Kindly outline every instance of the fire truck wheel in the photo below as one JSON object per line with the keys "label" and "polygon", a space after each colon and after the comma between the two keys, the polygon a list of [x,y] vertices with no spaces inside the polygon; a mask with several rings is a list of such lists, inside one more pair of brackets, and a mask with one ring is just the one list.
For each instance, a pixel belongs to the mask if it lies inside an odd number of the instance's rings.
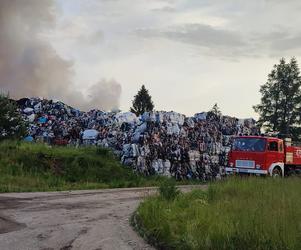
{"label": "fire truck wheel", "polygon": [[282,176],[281,169],[279,167],[275,167],[272,172],[272,177],[277,178]]}

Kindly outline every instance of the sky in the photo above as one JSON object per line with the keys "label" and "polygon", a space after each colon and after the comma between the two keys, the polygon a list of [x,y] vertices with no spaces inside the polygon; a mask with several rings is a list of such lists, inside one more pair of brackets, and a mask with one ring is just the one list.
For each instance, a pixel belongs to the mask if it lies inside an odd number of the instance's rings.
{"label": "sky", "polygon": [[[296,0],[254,0],[250,1],[240,0],[106,0],[54,0],[51,7],[52,23],[45,28],[35,31],[35,39],[44,39],[64,62],[69,62],[68,71],[72,73],[69,80],[68,92],[73,99],[87,98],[86,106],[102,105],[102,100],[108,100],[103,104],[105,109],[118,108],[128,112],[134,95],[144,83],[153,98],[156,110],[176,111],[188,115],[203,111],[207,111],[217,102],[223,114],[244,118],[251,117],[258,118],[251,107],[260,102],[259,87],[265,83],[272,68],[283,57],[289,60],[293,55],[299,62],[301,58],[301,2]],[[70,92],[71,88],[79,92],[83,97]],[[35,0],[18,1],[22,4]],[[111,104],[110,99],[117,99]],[[113,84],[115,88],[109,88]]]}

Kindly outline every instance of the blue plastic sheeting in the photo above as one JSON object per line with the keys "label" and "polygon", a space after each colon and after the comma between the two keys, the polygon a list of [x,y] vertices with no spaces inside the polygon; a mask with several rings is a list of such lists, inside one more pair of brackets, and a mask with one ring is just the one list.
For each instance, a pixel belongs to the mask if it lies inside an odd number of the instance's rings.
{"label": "blue plastic sheeting", "polygon": [[39,123],[46,123],[48,119],[45,117],[41,117],[38,119]]}
{"label": "blue plastic sheeting", "polygon": [[34,140],[35,139],[31,136],[28,136],[24,138],[24,141],[29,142],[33,142]]}

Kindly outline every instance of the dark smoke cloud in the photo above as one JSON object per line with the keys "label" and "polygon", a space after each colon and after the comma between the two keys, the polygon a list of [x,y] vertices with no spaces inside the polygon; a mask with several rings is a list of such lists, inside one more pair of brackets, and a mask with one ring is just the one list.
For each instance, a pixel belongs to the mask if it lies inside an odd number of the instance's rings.
{"label": "dark smoke cloud", "polygon": [[57,99],[61,100],[76,107],[86,110],[92,108],[98,108],[107,110],[119,107],[119,100],[121,92],[121,88],[120,84],[113,80],[109,81],[102,80],[90,88],[91,95],[85,99],[83,94],[74,88],[71,79],[73,74],[72,69],[72,63],[61,58],[51,46],[49,42],[42,38],[42,33],[55,27],[56,7],[53,0],[25,0],[0,0],[0,88],[2,92],[9,92],[10,96],[14,98],[19,98],[27,96],[34,96]]}

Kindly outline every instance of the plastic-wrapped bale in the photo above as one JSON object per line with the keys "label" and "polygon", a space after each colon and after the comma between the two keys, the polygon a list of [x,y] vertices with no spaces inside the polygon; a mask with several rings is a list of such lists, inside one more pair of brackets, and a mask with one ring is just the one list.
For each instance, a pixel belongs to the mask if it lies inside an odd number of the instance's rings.
{"label": "plastic-wrapped bale", "polygon": [[167,112],[163,111],[156,111],[154,112],[146,112],[142,115],[141,116],[141,120],[144,122],[152,122],[163,123],[163,122],[168,120],[166,116]]}
{"label": "plastic-wrapped bale", "polygon": [[178,124],[182,126],[184,124],[185,120],[185,115],[171,111],[172,112],[166,112],[165,115],[165,120],[168,122],[170,122],[174,124]]}
{"label": "plastic-wrapped bale", "polygon": [[194,115],[195,120],[198,121],[205,121],[207,118],[207,112],[200,112],[202,113],[198,113]]}
{"label": "plastic-wrapped bale", "polygon": [[134,157],[138,157],[140,155],[139,146],[136,144],[131,144],[132,150],[132,156]]}
{"label": "plastic-wrapped bale", "polygon": [[144,133],[147,129],[147,123],[144,122],[140,124],[136,127],[135,132]]}
{"label": "plastic-wrapped bale", "polygon": [[211,163],[216,164],[220,163],[219,162],[219,159],[218,155],[211,155],[210,159]]}
{"label": "plastic-wrapped bale", "polygon": [[155,121],[158,123],[163,123],[164,121],[164,112],[160,111],[156,111],[154,115],[155,115]]}
{"label": "plastic-wrapped bale", "polygon": [[140,116],[140,120],[143,122],[148,122],[149,120],[149,112],[145,112],[141,115]]}
{"label": "plastic-wrapped bale", "polygon": [[130,157],[131,157],[131,151],[132,147],[131,149],[131,144],[124,144],[123,146],[123,150],[122,151],[123,157],[127,158]]}
{"label": "plastic-wrapped bale", "polygon": [[189,156],[189,163],[193,173],[196,173],[197,163],[198,162],[200,161],[200,156],[201,156],[199,151],[197,150],[189,150],[188,154]]}
{"label": "plastic-wrapped bale", "polygon": [[172,135],[173,133],[173,125],[171,123],[167,123],[166,128],[167,133],[168,135]]}
{"label": "plastic-wrapped bale", "polygon": [[171,171],[170,173],[171,164],[169,160],[165,160],[163,163],[163,171],[162,175],[167,177],[171,177]]}
{"label": "plastic-wrapped bale", "polygon": [[39,118],[38,121],[40,124],[43,124],[47,122],[48,120],[48,118],[44,116],[43,116]]}
{"label": "plastic-wrapped bale", "polygon": [[158,163],[158,160],[153,160],[151,164],[152,167],[157,174],[161,173],[160,172],[159,166],[160,167]]}
{"label": "plastic-wrapped bale", "polygon": [[34,112],[34,109],[29,107],[26,108],[22,111],[26,114],[30,114]]}
{"label": "plastic-wrapped bale", "polygon": [[172,134],[174,134],[179,135],[180,133],[180,129],[178,124],[173,124],[172,127]]}
{"label": "plastic-wrapped bale", "polygon": [[100,146],[105,148],[109,148],[109,144],[107,138],[103,138],[105,139],[99,140],[97,142],[97,146]]}
{"label": "plastic-wrapped bale", "polygon": [[167,134],[170,135],[179,135],[181,131],[179,125],[177,124],[167,123],[166,127],[167,131]]}
{"label": "plastic-wrapped bale", "polygon": [[147,124],[148,123],[144,122],[140,124],[136,127],[132,137],[132,141],[135,143],[138,143],[142,134],[147,130]]}
{"label": "plastic-wrapped bale", "polygon": [[88,129],[90,130],[85,130],[83,133],[82,139],[85,141],[96,140],[99,133],[97,130],[93,129]]}
{"label": "plastic-wrapped bale", "polygon": [[122,113],[117,113],[115,116],[116,120],[119,124],[126,123],[133,124],[137,123],[138,119],[136,115],[134,113],[130,112],[126,112]]}
{"label": "plastic-wrapped bale", "polygon": [[145,172],[146,168],[146,162],[145,157],[141,156],[138,156],[137,161],[136,170],[141,173]]}
{"label": "plastic-wrapped bale", "polygon": [[36,116],[33,112],[32,114],[27,116],[27,118],[28,122],[33,123],[35,119]]}
{"label": "plastic-wrapped bale", "polygon": [[35,105],[34,104],[34,109],[36,113],[40,112],[42,109],[42,104],[43,103],[39,102]]}
{"label": "plastic-wrapped bale", "polygon": [[156,159],[152,161],[151,166],[153,170],[154,170],[156,174],[162,175],[164,172],[164,161],[163,163],[162,159]]}
{"label": "plastic-wrapped bale", "polygon": [[139,154],[139,149],[137,145],[135,144],[124,144],[123,147],[121,155],[122,155],[121,160],[122,164],[129,166],[136,167],[137,167],[136,162],[136,158],[138,158]]}
{"label": "plastic-wrapped bale", "polygon": [[140,117],[143,122],[155,122],[156,120],[156,116],[154,112],[145,112],[140,116],[142,117]]}
{"label": "plastic-wrapped bale", "polygon": [[246,119],[238,119],[238,123],[237,124],[238,126],[243,125],[244,125],[244,120]]}
{"label": "plastic-wrapped bale", "polygon": [[193,118],[189,117],[190,118],[186,118],[185,122],[188,127],[193,128],[195,126],[195,122],[194,122]]}
{"label": "plastic-wrapped bale", "polygon": [[200,161],[200,156],[201,156],[199,151],[197,150],[189,150],[188,154],[189,156],[190,161],[196,161],[194,162],[199,161]]}

